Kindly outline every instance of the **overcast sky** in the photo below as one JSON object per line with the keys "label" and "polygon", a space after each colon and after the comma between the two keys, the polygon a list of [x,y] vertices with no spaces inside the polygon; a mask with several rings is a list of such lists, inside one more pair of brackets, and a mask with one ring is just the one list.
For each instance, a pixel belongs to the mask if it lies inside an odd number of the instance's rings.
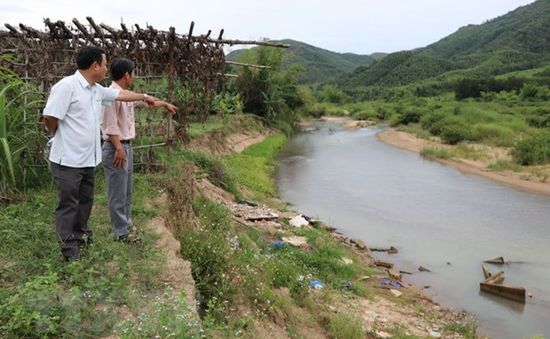
{"label": "overcast sky", "polygon": [[0,21],[3,30],[4,23],[17,24],[22,23],[41,29],[45,29],[42,19],[48,17],[54,21],[61,20],[69,22],[76,17],[82,22],[86,22],[85,16],[92,16],[96,22],[116,26],[122,21],[128,25],[137,23],[143,26],[147,23],[158,29],[166,30],[173,25],[178,33],[187,33],[191,21],[195,21],[195,33],[202,34],[212,29],[216,37],[221,28],[225,29],[225,39],[259,39],[264,38],[279,39],[290,38],[337,52],[351,52],[361,54],[370,54],[374,52],[393,52],[421,47],[437,41],[468,24],[478,24],[506,13],[518,7],[534,2],[533,0],[347,0],[326,1],[300,0],[235,0],[231,1],[211,0],[155,0],[151,1],[101,0],[79,1],[45,0],[0,0]]}

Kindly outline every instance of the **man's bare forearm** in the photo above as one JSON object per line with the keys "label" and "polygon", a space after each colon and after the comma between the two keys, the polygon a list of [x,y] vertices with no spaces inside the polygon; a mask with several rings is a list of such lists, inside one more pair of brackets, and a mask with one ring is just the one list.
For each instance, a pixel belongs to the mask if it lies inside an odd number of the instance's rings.
{"label": "man's bare forearm", "polygon": [[122,147],[122,145],[120,141],[120,136],[118,135],[112,135],[108,134],[109,138],[109,140],[116,150],[117,149],[121,149]]}
{"label": "man's bare forearm", "polygon": [[46,129],[51,136],[55,135],[55,133],[58,127],[58,119],[54,117],[48,116],[44,116],[44,121],[46,128]]}

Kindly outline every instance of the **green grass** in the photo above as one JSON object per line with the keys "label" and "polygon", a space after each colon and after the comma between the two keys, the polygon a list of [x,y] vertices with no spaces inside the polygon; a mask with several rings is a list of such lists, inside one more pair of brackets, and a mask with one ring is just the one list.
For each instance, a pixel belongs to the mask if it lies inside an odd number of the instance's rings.
{"label": "green grass", "polygon": [[453,156],[458,158],[465,159],[477,160],[482,159],[487,156],[487,155],[486,151],[469,146],[465,144],[460,144],[458,145],[452,149],[452,152]]}
{"label": "green grass", "polygon": [[215,130],[221,129],[228,126],[228,120],[230,116],[226,115],[225,117],[217,116],[211,117],[205,122],[191,122],[188,126],[188,135],[192,138],[202,135],[206,134]]}
{"label": "green grass", "polygon": [[474,148],[465,144],[460,144],[456,146],[451,148],[424,147],[421,151],[420,154],[424,157],[432,159],[443,159],[447,160],[452,159],[466,159],[477,160],[482,159],[487,156],[486,152],[483,150]]}
{"label": "green grass", "polygon": [[223,160],[227,170],[234,179],[241,185],[248,189],[253,195],[247,198],[258,200],[262,200],[277,196],[276,188],[272,178],[273,171],[275,163],[275,156],[278,151],[286,141],[286,137],[279,135],[275,135],[267,138],[260,143],[251,146],[239,154],[232,154]]}
{"label": "green grass", "polygon": [[[153,246],[157,238],[148,232],[138,231],[143,241],[135,246],[115,242],[108,216],[102,173],[97,171],[96,204],[90,220],[95,242],[83,250],[81,261],[67,264],[63,261],[57,242],[53,226],[54,220],[53,211],[56,204],[55,190],[52,185],[46,190],[27,192],[25,201],[8,205],[0,210],[0,231],[3,241],[0,252],[0,336],[22,336],[57,337],[69,335],[82,337],[103,336],[112,332],[120,321],[118,308],[125,304],[137,315],[163,287],[158,280],[158,274],[163,268],[164,256]],[[151,178],[147,175],[136,174],[134,202],[135,206],[134,220],[139,227],[160,211],[150,206],[144,202],[156,196],[159,192],[149,182]]]}
{"label": "green grass", "polygon": [[360,339],[365,338],[366,332],[363,327],[361,319],[357,317],[352,317],[342,314],[337,314],[330,318],[330,334],[332,338],[339,339]]}
{"label": "green grass", "polygon": [[487,169],[494,171],[504,171],[508,170],[516,172],[522,171],[522,167],[516,163],[510,161],[504,160],[499,159],[492,163],[487,166]]}
{"label": "green grass", "polygon": [[410,125],[398,126],[395,130],[401,131],[412,134],[420,138],[424,139],[429,140],[432,136],[429,131],[424,130],[419,124],[408,124]]}
{"label": "green grass", "polygon": [[206,172],[210,181],[214,184],[229,192],[234,194],[240,200],[241,194],[237,187],[237,182],[234,175],[227,170],[222,159],[221,158],[207,153],[190,151],[183,151],[176,154],[177,158],[192,162]]}
{"label": "green grass", "polygon": [[442,148],[425,147],[421,150],[420,154],[424,157],[432,159],[451,159],[452,157],[451,153],[448,149]]}
{"label": "green grass", "polygon": [[445,324],[443,327],[443,332],[449,332],[462,334],[464,338],[470,339],[477,338],[476,332],[477,328],[477,324],[475,323],[464,323],[466,324],[458,323],[448,323],[450,324]]}

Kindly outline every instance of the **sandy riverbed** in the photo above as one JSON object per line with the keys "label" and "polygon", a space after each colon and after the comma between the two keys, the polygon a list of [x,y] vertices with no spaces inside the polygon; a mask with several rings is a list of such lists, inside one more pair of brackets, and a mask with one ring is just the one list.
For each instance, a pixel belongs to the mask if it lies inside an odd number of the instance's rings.
{"label": "sandy riverbed", "polygon": [[[548,181],[544,182],[537,178],[527,169],[519,172],[505,171],[501,171],[497,172],[488,170],[487,166],[497,159],[509,160],[507,152],[500,148],[484,146],[480,146],[485,148],[489,155],[483,159],[478,160],[462,159],[451,160],[439,159],[433,159],[439,162],[453,166],[462,172],[477,175],[527,191],[546,195],[550,195],[550,184]],[[419,138],[411,134],[392,129],[381,132],[377,135],[379,141],[419,154],[424,147],[441,148],[449,148],[454,146],[445,145],[440,143]],[[539,171],[548,173],[548,166],[536,168]]]}

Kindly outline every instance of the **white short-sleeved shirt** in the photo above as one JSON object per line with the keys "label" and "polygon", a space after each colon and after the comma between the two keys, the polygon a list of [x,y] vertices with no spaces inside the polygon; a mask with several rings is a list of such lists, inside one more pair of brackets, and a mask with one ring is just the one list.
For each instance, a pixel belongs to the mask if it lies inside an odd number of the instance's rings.
{"label": "white short-sleeved shirt", "polygon": [[46,116],[51,116],[59,119],[58,126],[50,152],[49,160],[60,165],[77,168],[94,167],[101,163],[100,124],[102,105],[109,106],[118,96],[121,90],[104,87],[98,84],[90,85],[80,72],[76,70],[75,74],[64,78],[53,86],[43,113]]}

